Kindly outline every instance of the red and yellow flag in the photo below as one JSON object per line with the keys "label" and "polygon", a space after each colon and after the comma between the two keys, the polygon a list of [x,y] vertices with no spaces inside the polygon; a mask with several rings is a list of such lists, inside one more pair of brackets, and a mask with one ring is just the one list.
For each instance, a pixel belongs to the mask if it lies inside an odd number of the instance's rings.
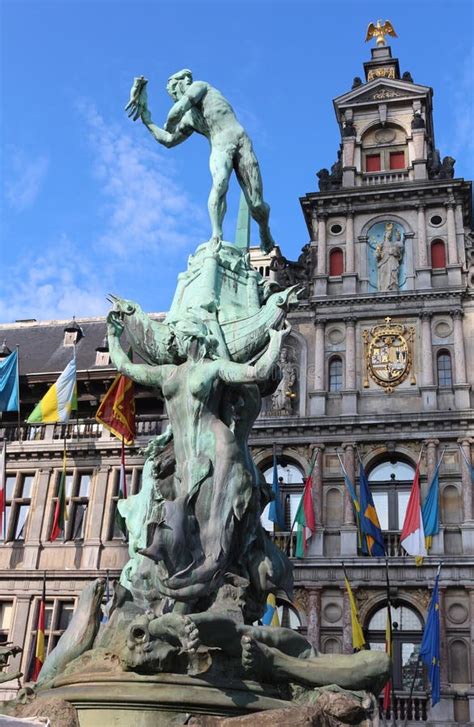
{"label": "red and yellow flag", "polygon": [[43,580],[43,589],[39,609],[37,628],[36,643],[35,656],[32,677],[32,681],[37,681],[41,670],[45,660],[45,614],[46,596],[45,589],[46,591],[45,577]]}
{"label": "red and yellow flag", "polygon": [[108,390],[97,411],[95,417],[96,421],[102,424],[115,436],[129,445],[133,444],[135,436],[135,411],[134,384],[130,379],[122,374],[117,374],[112,384]]}

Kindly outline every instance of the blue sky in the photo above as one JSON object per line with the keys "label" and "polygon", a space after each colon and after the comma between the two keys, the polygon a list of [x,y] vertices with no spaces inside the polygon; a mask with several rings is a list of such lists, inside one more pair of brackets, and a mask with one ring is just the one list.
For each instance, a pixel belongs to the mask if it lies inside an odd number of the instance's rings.
{"label": "blue sky", "polygon": [[[179,271],[185,268],[188,254],[210,236],[206,204],[210,185],[207,141],[197,134],[178,148],[167,150],[156,144],[140,122],[132,123],[123,111],[134,75],[145,75],[149,80],[149,105],[155,121],[162,125],[171,103],[164,88],[169,74],[183,67],[192,68],[195,78],[210,82],[226,94],[253,140],[263,174],[265,195],[272,208],[271,223],[274,236],[286,257],[295,258],[308,239],[298,197],[317,188],[315,172],[334,163],[339,141],[331,99],[350,89],[354,75],[363,75],[362,65],[371,53],[364,41],[367,22],[389,17],[400,37],[391,41],[392,51],[417,82],[434,87],[436,138],[442,156],[449,154],[457,158],[456,175],[471,178],[473,157],[472,38],[474,4],[469,0],[350,2],[319,0],[221,0],[214,2],[83,0],[0,0],[2,121],[0,137],[2,157],[0,322],[32,317],[40,319],[103,314],[107,309],[105,294],[110,291],[139,301],[146,310],[167,310]],[[224,233],[233,240],[239,191],[232,183]]]}

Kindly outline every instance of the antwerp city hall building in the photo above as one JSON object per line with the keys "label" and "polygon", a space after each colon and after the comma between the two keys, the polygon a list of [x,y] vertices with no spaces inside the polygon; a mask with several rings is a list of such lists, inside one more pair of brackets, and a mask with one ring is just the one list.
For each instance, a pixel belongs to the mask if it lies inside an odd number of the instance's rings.
{"label": "antwerp city hall building", "polygon": [[[255,248],[250,252],[256,269],[284,285],[300,282],[305,291],[288,316],[293,327],[281,357],[282,383],[267,400],[250,438],[255,461],[271,482],[272,450],[276,451],[287,530],[272,534],[293,555],[292,522],[311,460],[317,455],[313,478],[316,530],[304,559],[292,558],[295,580],[294,609],[279,610],[284,624],[301,630],[321,653],[352,651],[350,610],[343,577],[343,562],[355,595],[368,648],[384,650],[387,596],[385,560],[359,554],[352,504],[344,485],[341,462],[358,489],[360,461],[365,467],[384,535],[388,558],[393,624],[393,671],[396,717],[400,722],[450,725],[474,722],[474,529],[472,465],[472,387],[474,383],[474,276],[471,223],[471,183],[456,177],[453,158],[441,157],[436,147],[432,89],[401,70],[389,47],[374,47],[361,77],[333,102],[342,142],[334,165],[317,173],[319,188],[300,199],[309,237],[298,261],[289,261],[277,250],[266,258]],[[127,545],[114,520],[119,481],[120,442],[93,420],[98,404],[114,377],[105,338],[104,317],[59,322],[21,321],[0,326],[1,357],[20,346],[21,425],[14,414],[4,414],[0,424],[0,438],[7,446],[6,525],[0,552],[0,636],[24,649],[10,661],[8,669],[30,675],[43,573],[46,577],[46,638],[49,651],[67,626],[83,586],[99,574],[115,579],[127,558]],[[423,502],[440,457],[439,480],[440,529],[420,567],[400,547],[400,534],[419,453]],[[26,426],[25,419],[71,358],[73,346],[77,355],[79,412],[67,425]],[[432,709],[427,674],[415,665],[436,572],[440,561],[441,701]],[[139,450],[167,424],[163,405],[150,391],[137,387],[137,439],[127,450],[128,491],[133,494],[140,487],[143,458]],[[67,442],[67,522],[63,538],[49,542],[61,469],[64,436]],[[13,680],[1,685],[3,698],[15,695],[17,684]]]}

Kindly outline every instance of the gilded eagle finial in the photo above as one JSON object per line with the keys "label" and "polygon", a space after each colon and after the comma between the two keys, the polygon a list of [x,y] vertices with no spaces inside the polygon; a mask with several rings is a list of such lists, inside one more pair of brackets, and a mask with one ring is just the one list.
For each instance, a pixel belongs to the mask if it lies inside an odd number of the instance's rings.
{"label": "gilded eagle finial", "polygon": [[385,35],[389,35],[393,37],[398,37],[390,21],[387,20],[383,25],[381,20],[377,20],[377,23],[375,24],[371,22],[368,27],[365,42],[368,42],[370,39],[375,37],[377,46],[385,46]]}

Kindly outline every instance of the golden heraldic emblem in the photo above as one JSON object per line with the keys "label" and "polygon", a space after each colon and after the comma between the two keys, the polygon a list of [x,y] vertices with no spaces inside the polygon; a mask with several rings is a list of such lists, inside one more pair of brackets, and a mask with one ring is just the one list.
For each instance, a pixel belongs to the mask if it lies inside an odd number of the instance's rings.
{"label": "golden heraldic emblem", "polygon": [[369,375],[376,384],[383,387],[388,394],[406,379],[411,372],[410,384],[415,384],[416,382],[413,370],[413,350],[414,328],[399,324],[391,324],[391,317],[386,317],[384,325],[378,325],[369,330],[363,331],[365,354],[365,366],[366,370],[364,384],[365,389],[369,387]]}

